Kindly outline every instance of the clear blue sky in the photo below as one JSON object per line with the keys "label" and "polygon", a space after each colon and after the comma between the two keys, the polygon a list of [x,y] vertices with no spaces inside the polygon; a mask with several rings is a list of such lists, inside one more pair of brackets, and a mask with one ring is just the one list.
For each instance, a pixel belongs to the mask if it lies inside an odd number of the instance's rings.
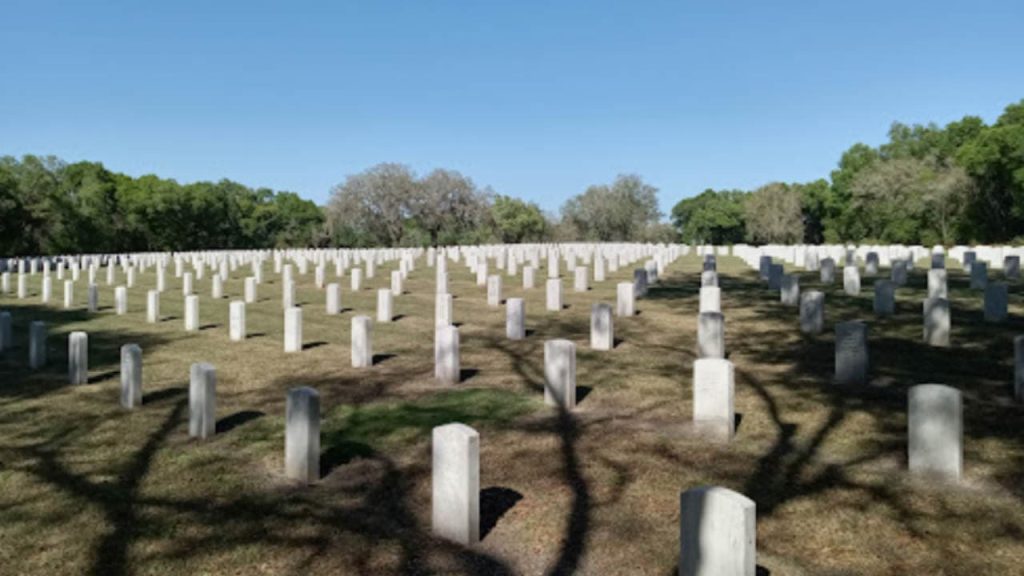
{"label": "clear blue sky", "polygon": [[0,12],[0,154],[54,154],[70,161],[89,159],[135,176],[150,172],[184,182],[227,177],[249,185],[294,191],[322,203],[333,184],[380,161],[403,162],[422,173],[434,167],[455,168],[502,193],[530,199],[551,211],[590,184],[610,181],[617,173],[636,172],[659,188],[662,210],[706,188],[751,188],[772,180],[801,181],[828,175],[844,149],[856,141],[879,144],[892,121],[944,123],[972,113],[992,122],[1005,105],[1024,98],[1024,4],[1021,0],[804,2],[388,1],[332,2],[190,1],[87,1],[2,0]]}

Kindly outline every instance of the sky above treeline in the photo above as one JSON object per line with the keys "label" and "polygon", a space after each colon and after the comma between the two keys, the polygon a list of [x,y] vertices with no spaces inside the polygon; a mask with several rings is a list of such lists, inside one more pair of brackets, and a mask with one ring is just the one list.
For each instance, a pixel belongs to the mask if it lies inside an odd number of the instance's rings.
{"label": "sky above treeline", "polygon": [[500,193],[532,200],[550,212],[591,184],[610,182],[618,173],[638,173],[659,189],[662,210],[707,188],[752,188],[771,181],[804,181],[826,176],[853,142],[881,143],[892,121],[943,124],[971,113],[992,122],[1006,105],[1024,97],[1024,1],[805,2],[533,2],[430,1],[290,2],[179,0],[173,2],[4,0],[0,12],[0,155],[54,154],[68,161],[93,160],[134,176],[151,173],[185,182],[229,178],[248,185],[293,191],[322,204],[343,177],[381,162],[401,162],[422,173],[436,167],[456,169]]}

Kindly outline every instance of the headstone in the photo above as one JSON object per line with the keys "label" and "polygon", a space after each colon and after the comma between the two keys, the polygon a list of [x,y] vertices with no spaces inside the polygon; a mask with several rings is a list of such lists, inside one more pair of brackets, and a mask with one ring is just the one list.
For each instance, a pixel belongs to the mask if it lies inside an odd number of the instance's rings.
{"label": "headstone", "polygon": [[977,259],[977,253],[974,251],[965,251],[963,257],[963,271],[969,273],[971,272],[973,264]]}
{"label": "headstone", "polygon": [[435,327],[449,325],[453,324],[453,295],[445,293],[435,295]]}
{"label": "headstone", "polygon": [[799,306],[799,301],[800,289],[798,276],[794,274],[782,275],[780,290],[780,300],[783,305],[792,306]]}
{"label": "headstone", "polygon": [[471,427],[457,423],[434,427],[432,434],[432,531],[434,536],[468,546],[479,542],[480,516],[479,508],[480,490],[479,453],[479,434]]}
{"label": "headstone", "polygon": [[522,271],[523,281],[523,289],[533,289],[535,285],[535,268],[531,266],[525,266]]}
{"label": "headstone", "polygon": [[94,313],[98,312],[98,287],[95,283],[88,284],[88,299],[87,308],[90,313]]}
{"label": "headstone", "polygon": [[361,289],[363,272],[362,268],[354,268],[351,270],[350,281],[350,288],[352,292],[357,292]]}
{"label": "headstone", "polygon": [[627,282],[617,283],[617,298],[616,315],[620,317],[627,317],[636,315],[635,302],[635,287],[633,283]]}
{"label": "headstone", "polygon": [[246,306],[245,302],[236,300],[229,303],[229,337],[231,341],[244,341],[246,338]]}
{"label": "headstone", "polygon": [[393,321],[393,294],[391,290],[386,288],[378,289],[377,312],[377,322],[388,323]]}
{"label": "headstone", "polygon": [[17,284],[17,299],[25,299],[27,296],[27,277],[23,274],[19,274]]}
{"label": "headstone", "polygon": [[844,293],[853,296],[859,295],[861,285],[859,272],[857,268],[853,266],[846,266],[843,270]]}
{"label": "headstone", "polygon": [[285,311],[284,320],[284,351],[288,353],[301,352],[303,343],[302,340],[303,329],[302,316],[302,309],[298,307],[291,307]]}
{"label": "headstone", "polygon": [[889,316],[895,313],[895,288],[892,282],[888,280],[877,280],[874,285],[874,314],[881,316]]}
{"label": "headstone", "polygon": [[636,297],[642,297],[647,294],[648,286],[648,277],[647,272],[644,268],[634,270],[634,288]]}
{"label": "headstone", "polygon": [[545,400],[546,405],[559,406],[566,410],[572,410],[576,404],[576,348],[574,343],[567,339],[546,340],[544,348]]}
{"label": "headstone", "polygon": [[725,330],[723,314],[714,312],[706,312],[698,314],[698,347],[697,358],[725,358],[725,345],[724,334]]}
{"label": "headstone", "polygon": [[1008,285],[1004,282],[990,282],[984,290],[984,321],[994,323],[1000,323],[1006,320],[1008,313]]}
{"label": "headstone", "polygon": [[74,285],[72,280],[65,280],[63,286],[63,305],[64,309],[71,309],[74,304],[74,297],[73,295]]}
{"label": "headstone", "polygon": [[[612,310],[610,305],[603,303],[594,303],[591,308],[591,349],[606,351],[614,348],[614,332]],[[578,267],[577,270],[582,269]]]}
{"label": "headstone", "polygon": [[296,290],[296,285],[294,280],[286,278],[282,283],[282,309],[286,310],[295,306],[296,304],[295,298]]}
{"label": "headstone", "polygon": [[970,284],[971,289],[984,290],[988,283],[987,272],[987,263],[978,261],[976,261],[971,265]]}
{"label": "headstone", "polygon": [[142,402],[142,349],[136,344],[126,344],[121,347],[121,406],[130,409],[140,406]]}
{"label": "headstone", "polygon": [[922,384],[911,387],[908,394],[908,443],[909,471],[914,474],[936,477],[955,482],[962,476],[963,454],[962,398],[959,390],[940,384]]}
{"label": "headstone", "polygon": [[47,327],[44,321],[33,321],[30,323],[29,338],[29,368],[36,371],[46,365],[47,359]]}
{"label": "headstone", "polygon": [[435,327],[435,377],[441,384],[457,384],[461,378],[460,354],[459,349],[459,333],[457,327],[449,325]]}
{"label": "headstone", "polygon": [[934,268],[927,271],[928,273],[927,298],[948,298],[947,277],[947,270],[943,268],[939,269]]}
{"label": "headstone", "polygon": [[160,291],[155,289],[147,291],[147,323],[157,323],[160,319]]}
{"label": "headstone", "polygon": [[216,415],[216,371],[212,365],[205,363],[195,363],[191,365],[189,396],[189,437],[205,439],[215,435]]}
{"label": "headstone", "polygon": [[199,331],[199,295],[190,295],[185,298],[185,312],[184,325],[186,331]]}
{"label": "headstone", "polygon": [[768,281],[770,277],[772,262],[772,257],[765,255],[761,255],[759,258],[759,277],[764,281]]}
{"label": "headstone", "polygon": [[351,321],[351,346],[352,366],[358,368],[363,368],[373,366],[372,335],[372,322],[369,316],[354,316]]}
{"label": "headstone", "polygon": [[781,289],[782,283],[782,279],[784,275],[784,266],[781,264],[772,264],[769,270],[768,286],[770,290],[774,290],[777,291]]}
{"label": "headstone", "polygon": [[590,289],[588,283],[589,277],[589,273],[587,267],[578,265],[574,271],[574,292],[586,292]]}
{"label": "headstone", "polygon": [[88,383],[88,336],[86,332],[78,331],[69,333],[68,344],[68,363],[69,383],[72,385],[80,385]]}
{"label": "headstone", "polygon": [[508,339],[515,340],[521,340],[526,337],[525,320],[525,304],[523,298],[511,298],[506,300],[506,334]]}
{"label": "headstone", "polygon": [[501,305],[502,283],[502,277],[499,275],[492,275],[487,277],[487,305],[493,307],[497,307]]}
{"label": "headstone", "polygon": [[403,278],[400,270],[396,270],[391,272],[391,291],[394,296],[398,296],[402,295],[404,289],[403,284]]}
{"label": "headstone", "polygon": [[870,275],[874,275],[878,274],[879,268],[879,256],[877,252],[867,252],[865,259],[865,274]]}
{"label": "headstone", "polygon": [[562,299],[562,291],[561,280],[558,278],[548,278],[546,286],[546,309],[549,311],[559,311],[563,308]]}
{"label": "headstone", "polygon": [[835,330],[835,384],[843,386],[856,386],[868,384],[869,358],[867,339],[868,327],[866,323],[859,321],[837,322]]}
{"label": "headstone", "polygon": [[693,414],[694,422],[699,431],[721,438],[728,439],[734,435],[735,429],[734,395],[734,368],[732,362],[718,358],[703,358],[695,360],[693,371]]}
{"label": "headstone", "polygon": [[256,277],[247,277],[244,281],[244,302],[248,304],[251,303],[256,303],[258,296],[258,285]]}
{"label": "headstone", "polygon": [[719,281],[717,271],[713,270],[706,270],[701,272],[701,287],[719,287]]}
{"label": "headstone", "polygon": [[1015,255],[1004,256],[1003,270],[1004,276],[1007,280],[1016,280],[1020,278],[1020,257]]}
{"label": "headstone", "polygon": [[52,295],[52,279],[48,276],[43,276],[41,284],[41,302],[44,304],[48,304],[51,299]]}
{"label": "headstone", "polygon": [[756,571],[756,503],[743,495],[723,487],[705,486],[682,492],[680,498],[680,535],[679,576],[754,576]]}
{"label": "headstone", "polygon": [[801,294],[800,301],[800,312],[799,317],[801,332],[805,334],[817,334],[823,331],[824,327],[824,294],[819,291],[809,291]]}
{"label": "headstone", "polygon": [[821,283],[830,285],[835,282],[835,271],[836,267],[835,262],[832,258],[826,258],[821,260],[819,274]]}
{"label": "headstone", "polygon": [[721,312],[721,289],[715,286],[700,287],[699,296],[699,312]]}
{"label": "headstone", "polygon": [[183,296],[189,296],[193,294],[193,274],[190,272],[185,272],[182,277],[182,290]]}
{"label": "headstone", "polygon": [[906,285],[907,281],[907,262],[904,260],[894,260],[890,272],[890,278],[894,285],[898,287]]}
{"label": "headstone", "polygon": [[286,402],[285,467],[286,475],[289,479],[308,484],[316,482],[320,476],[320,427],[321,423],[320,406],[320,396],[315,389],[308,387],[299,387],[288,391]]}
{"label": "headstone", "polygon": [[117,315],[125,315],[127,312],[128,303],[127,298],[127,288],[124,286],[119,286],[115,288],[115,311]]}
{"label": "headstone", "polygon": [[923,304],[923,338],[926,343],[932,346],[949,346],[951,326],[950,310],[948,300],[940,298],[927,298]]}
{"label": "headstone", "polygon": [[331,283],[326,285],[326,315],[338,315],[341,311],[341,286],[337,283]]}

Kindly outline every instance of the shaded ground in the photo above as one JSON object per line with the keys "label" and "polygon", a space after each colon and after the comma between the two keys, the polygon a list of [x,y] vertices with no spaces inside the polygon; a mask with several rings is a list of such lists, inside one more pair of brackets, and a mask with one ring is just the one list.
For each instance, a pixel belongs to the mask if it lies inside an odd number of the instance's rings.
{"label": "shaded ground", "polygon": [[[800,336],[796,308],[787,308],[735,258],[720,258],[728,352],[737,369],[737,411],[743,414],[735,441],[724,446],[694,436],[689,425],[700,260],[686,256],[640,304],[638,317],[616,320],[617,348],[601,353],[588,350],[590,303],[615,300],[615,283],[633,277],[624,269],[584,294],[573,293],[571,275],[562,276],[567,310],[545,312],[543,287],[523,292],[520,277],[505,279],[505,297],[525,296],[529,337],[520,343],[504,340],[504,308],[486,307],[486,293],[460,264],[450,266],[465,380],[446,389],[433,382],[433,271],[421,261],[394,304],[398,322],[373,325],[375,367],[359,370],[349,367],[349,322],[355,313],[375,316],[375,290],[351,293],[342,277],[344,314],[323,316],[324,295],[313,286],[313,273],[299,277],[306,351],[284,355],[280,286],[274,279],[260,286],[260,303],[248,306],[248,341],[228,342],[228,300],[242,296],[244,268],[231,276],[222,301],[209,299],[209,278],[196,282],[204,331],[184,333],[180,284],[172,278],[162,300],[163,323],[145,324],[145,292],[154,283],[150,271],[130,291],[128,316],[112,314],[113,288],[101,283],[101,313],[59,310],[62,283],[55,282],[55,305],[39,306],[37,277],[26,300],[2,297],[2,306],[14,314],[16,346],[0,357],[0,562],[10,574],[651,574],[665,576],[676,570],[679,490],[703,484],[724,485],[749,495],[758,504],[758,562],[765,574],[1019,574],[1024,548],[1024,409],[1011,401],[1012,336],[1024,332],[1020,285],[1011,286],[1011,322],[998,326],[981,322],[981,293],[969,290],[966,276],[950,270],[954,346],[944,350],[921,344],[921,307],[926,279],[919,269],[898,293],[897,315],[877,320],[871,312],[872,280],[865,278],[862,296],[847,297],[839,285],[820,287],[815,273],[803,273],[802,287],[826,291],[827,323],[856,318],[869,320],[873,384],[859,391],[832,387],[833,335]],[[455,420],[481,431],[482,544],[467,549],[430,538],[430,428]],[[952,384],[965,393],[965,482],[957,488],[910,481],[904,472],[906,388],[925,381]],[[322,392],[324,480],[312,487],[297,487],[282,479],[284,392],[306,384]],[[572,414],[542,406],[543,341],[557,336],[576,340],[582,403]],[[187,439],[187,382],[190,363],[207,360],[218,369],[218,436],[204,443]],[[144,406],[131,413],[118,407],[118,348],[133,341],[144,347]],[[66,384],[66,334],[79,328],[90,332],[91,384],[73,388]],[[50,323],[50,365],[39,373],[26,372],[28,323],[35,318]],[[372,289],[388,285],[390,267],[367,282]]]}

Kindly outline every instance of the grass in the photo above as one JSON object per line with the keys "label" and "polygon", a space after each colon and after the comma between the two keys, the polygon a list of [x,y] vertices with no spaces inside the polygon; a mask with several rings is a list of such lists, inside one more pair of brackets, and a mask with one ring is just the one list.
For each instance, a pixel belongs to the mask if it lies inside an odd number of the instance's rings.
{"label": "grass", "polygon": [[[13,313],[15,346],[0,357],[0,562],[10,574],[648,574],[667,576],[677,568],[679,490],[706,484],[726,486],[750,496],[758,505],[758,563],[763,574],[1008,574],[1019,572],[1024,549],[1024,411],[1011,397],[1013,335],[1024,332],[1021,285],[1011,284],[1011,320],[998,326],[982,322],[981,296],[951,264],[952,347],[932,349],[921,342],[921,307],[927,278],[919,268],[897,292],[897,314],[884,320],[871,314],[872,279],[865,277],[861,296],[845,296],[839,283],[821,287],[815,273],[801,272],[801,287],[825,291],[827,324],[857,318],[869,321],[872,384],[859,390],[833,387],[833,335],[801,336],[797,315],[735,258],[720,257],[727,349],[737,373],[736,408],[743,418],[731,444],[711,443],[693,433],[690,418],[700,265],[695,255],[676,260],[665,279],[638,303],[639,316],[615,319],[617,347],[608,353],[589,350],[589,304],[615,300],[615,284],[632,278],[631,266],[582,294],[573,293],[571,275],[562,274],[567,310],[545,312],[543,286],[524,292],[519,277],[505,279],[505,297],[525,297],[529,335],[523,342],[504,339],[504,309],[486,306],[486,292],[459,263],[449,268],[465,378],[458,386],[439,386],[433,379],[433,271],[421,260],[394,305],[398,321],[372,328],[377,362],[370,370],[349,367],[349,325],[354,313],[375,316],[376,288],[388,285],[390,266],[381,267],[362,292],[351,293],[342,277],[344,314],[324,316],[324,296],[310,274],[298,277],[306,351],[284,355],[280,286],[271,273],[247,313],[250,338],[238,344],[228,341],[228,300],[241,298],[245,268],[231,275],[222,301],[210,299],[210,277],[197,281],[203,331],[184,333],[180,282],[170,277],[159,324],[145,324],[145,292],[156,282],[151,270],[129,291],[129,314],[117,317],[102,273],[100,313],[84,312],[84,282],[79,282],[76,309],[59,310],[62,284],[54,281],[54,303],[40,305],[38,277],[32,278],[28,300],[3,295],[0,305]],[[430,428],[453,421],[465,422],[481,432],[482,543],[468,549],[430,537]],[[910,479],[905,470],[906,389],[929,381],[961,388],[965,397],[965,479],[956,487]],[[285,392],[295,386],[313,386],[322,393],[322,481],[311,487],[296,486],[282,478]],[[576,341],[581,403],[572,414],[549,409],[542,403],[543,341],[555,337]],[[218,370],[218,435],[204,443],[187,438],[188,365],[208,361]],[[143,346],[144,405],[133,412],[119,407],[118,347],[130,341]],[[73,387],[66,384],[66,335],[75,329],[90,333],[90,385]],[[27,324],[36,318],[50,323],[49,364],[42,372],[27,371]]]}

